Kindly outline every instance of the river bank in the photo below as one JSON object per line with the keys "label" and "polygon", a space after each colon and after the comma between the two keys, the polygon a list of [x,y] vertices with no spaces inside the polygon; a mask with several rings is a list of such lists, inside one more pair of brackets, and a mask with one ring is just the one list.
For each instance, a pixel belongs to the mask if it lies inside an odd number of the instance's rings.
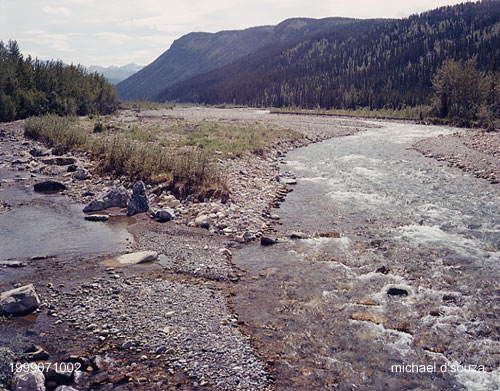
{"label": "river bank", "polygon": [[[266,390],[273,384],[265,363],[254,354],[249,339],[239,331],[239,318],[226,303],[242,273],[231,263],[232,248],[272,230],[277,218],[270,213],[289,191],[289,185],[279,181],[280,157],[294,148],[324,139],[351,134],[373,126],[350,120],[328,121],[280,117],[278,125],[300,130],[305,135],[301,139],[274,145],[263,156],[248,155],[241,159],[228,159],[219,161],[227,176],[232,196],[226,204],[214,199],[204,203],[176,200],[166,193],[150,197],[152,209],[170,205],[178,211],[178,218],[164,225],[152,221],[147,213],[125,219],[126,210],[111,209],[109,222],[123,218],[134,240],[127,245],[127,251],[154,250],[161,254],[158,262],[124,267],[112,260],[126,249],[110,249],[98,255],[61,256],[57,254],[45,254],[41,247],[33,257],[7,260],[1,266],[0,288],[2,292],[23,285],[33,283],[43,303],[35,315],[6,319],[0,322],[2,345],[18,353],[33,343],[48,351],[52,363],[75,361],[88,364],[88,369],[49,381],[49,390],[62,382],[80,389],[161,390],[173,385],[179,389]],[[22,122],[1,125],[2,169],[21,174],[2,179],[2,191],[19,190],[21,194],[31,193],[34,183],[48,178],[64,184],[68,189],[61,192],[61,197],[47,203],[86,203],[96,194],[119,185],[132,186],[122,178],[99,177],[94,173],[95,165],[85,153],[72,153],[62,157],[76,160],[74,164],[90,173],[87,179],[77,179],[67,166],[54,164],[54,160],[48,152],[42,144],[23,138]],[[209,119],[217,121],[274,122],[263,113],[253,110],[179,109],[162,112],[133,112],[139,117],[183,116],[198,120]],[[21,207],[29,207],[33,201],[11,200],[2,202],[0,218]],[[208,230],[196,227],[195,219],[205,214],[209,220]],[[41,225],[41,229],[57,237],[57,229]]]}
{"label": "river bank", "polygon": [[450,166],[459,168],[478,178],[484,179],[493,184],[499,183],[500,179],[500,132],[496,131],[491,132],[475,129],[466,129],[458,133],[421,140],[414,145],[414,149],[426,156],[441,161],[446,161]]}

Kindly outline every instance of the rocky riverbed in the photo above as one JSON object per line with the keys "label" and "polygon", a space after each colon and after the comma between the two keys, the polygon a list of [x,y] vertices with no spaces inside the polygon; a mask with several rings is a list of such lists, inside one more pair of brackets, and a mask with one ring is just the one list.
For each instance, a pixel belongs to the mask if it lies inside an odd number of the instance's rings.
{"label": "rocky riverbed", "polygon": [[[273,145],[265,154],[223,159],[218,161],[226,174],[231,193],[229,201],[211,200],[200,202],[177,199],[170,193],[154,193],[151,187],[147,188],[151,209],[167,207],[175,211],[176,218],[167,224],[154,221],[147,212],[126,218],[126,209],[113,208],[107,212],[111,219],[96,224],[111,224],[118,219],[123,220],[134,238],[127,247],[128,252],[147,250],[160,254],[156,261],[138,265],[121,265],[116,258],[124,251],[113,247],[99,255],[63,256],[56,254],[1,260],[0,291],[4,292],[16,287],[33,284],[42,302],[34,314],[2,318],[0,322],[3,363],[1,367],[4,376],[15,357],[27,360],[31,344],[44,351],[43,360],[38,356],[38,365],[44,372],[47,390],[69,384],[76,389],[162,390],[173,385],[178,389],[267,390],[273,382],[265,363],[254,353],[251,340],[240,332],[238,315],[233,312],[227,302],[242,273],[231,263],[232,249],[271,231],[278,218],[271,212],[293,188],[293,175],[279,176],[280,159],[288,150],[333,137],[348,135],[373,126],[349,119],[304,118],[299,116],[271,115],[254,110],[226,110],[195,108],[176,108],[167,112],[170,117],[276,124],[303,132],[304,138]],[[37,142],[23,137],[23,121],[0,125],[1,169],[11,174],[1,179],[0,192],[31,192],[35,184],[49,181],[63,185],[55,190],[64,197],[54,202],[86,204],[98,194],[121,185],[131,190],[132,184],[125,178],[100,177],[95,173],[96,164],[87,153],[77,152],[60,155]],[[27,202],[12,197],[1,202],[0,219],[16,208],[40,204],[39,198]],[[119,113],[119,114],[163,118],[164,111]],[[79,363],[79,371],[60,371],[63,362],[66,367]],[[50,364],[57,369],[56,373],[46,369]]]}

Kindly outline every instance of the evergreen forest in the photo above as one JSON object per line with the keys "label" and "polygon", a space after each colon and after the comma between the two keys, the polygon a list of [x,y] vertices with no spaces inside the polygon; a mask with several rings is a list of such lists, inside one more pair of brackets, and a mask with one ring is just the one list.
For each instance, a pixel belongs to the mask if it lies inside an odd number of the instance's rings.
{"label": "evergreen forest", "polygon": [[11,40],[6,44],[0,40],[0,121],[5,122],[48,113],[63,115],[107,114],[115,111],[119,103],[116,90],[102,75],[95,73],[89,75],[83,66],[66,65],[61,61],[52,61],[44,62],[30,57],[24,58],[16,41]]}

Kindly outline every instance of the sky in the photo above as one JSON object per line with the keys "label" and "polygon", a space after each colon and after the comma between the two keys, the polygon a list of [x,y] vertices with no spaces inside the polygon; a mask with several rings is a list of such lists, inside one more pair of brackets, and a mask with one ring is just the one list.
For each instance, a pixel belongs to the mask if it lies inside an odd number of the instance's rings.
{"label": "sky", "polygon": [[213,32],[265,25],[274,25],[290,17],[307,17],[318,18],[338,16],[360,18],[401,18],[442,6],[457,4],[464,1],[444,0],[273,0],[187,0],[181,1],[161,0],[0,0],[0,40],[7,42],[10,38],[17,41],[23,54],[44,60],[53,59],[80,65],[120,66],[130,63],[147,65],[168,49],[174,40],[190,32],[196,31]]}

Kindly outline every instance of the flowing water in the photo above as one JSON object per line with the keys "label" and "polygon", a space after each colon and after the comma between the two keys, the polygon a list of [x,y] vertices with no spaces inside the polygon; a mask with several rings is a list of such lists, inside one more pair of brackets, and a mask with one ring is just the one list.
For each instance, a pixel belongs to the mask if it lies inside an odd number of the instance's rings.
{"label": "flowing water", "polygon": [[[286,170],[297,174],[298,183],[277,212],[283,222],[278,228],[281,237],[291,230],[300,230],[310,234],[310,239],[290,240],[271,247],[247,246],[234,255],[235,264],[249,272],[246,281],[238,285],[234,304],[247,333],[252,337],[257,348],[266,357],[279,390],[500,390],[500,188],[421,155],[409,147],[420,139],[454,131],[450,129],[404,124],[382,123],[382,127],[346,137],[333,139],[291,152],[287,157]],[[339,233],[341,237],[320,237],[315,233]]]}

